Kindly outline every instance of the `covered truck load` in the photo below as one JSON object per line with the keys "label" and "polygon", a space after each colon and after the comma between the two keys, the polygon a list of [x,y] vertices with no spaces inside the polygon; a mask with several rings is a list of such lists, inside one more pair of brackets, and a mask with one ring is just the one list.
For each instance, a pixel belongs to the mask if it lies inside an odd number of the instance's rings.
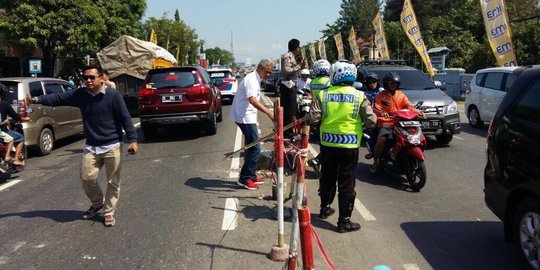
{"label": "covered truck load", "polygon": [[137,109],[137,92],[141,87],[149,69],[164,67],[170,67],[176,65],[177,61],[174,56],[165,49],[150,42],[137,39],[127,35],[123,35],[115,41],[98,52],[97,57],[102,67],[108,71],[110,79],[115,82],[117,86],[117,90],[123,93],[126,104],[131,113],[136,113]]}

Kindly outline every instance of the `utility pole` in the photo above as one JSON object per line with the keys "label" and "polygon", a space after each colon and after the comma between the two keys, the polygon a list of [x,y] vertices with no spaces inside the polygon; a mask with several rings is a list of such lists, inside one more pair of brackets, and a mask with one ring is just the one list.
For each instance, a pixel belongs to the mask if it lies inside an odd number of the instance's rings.
{"label": "utility pole", "polygon": [[233,59],[234,59],[234,49],[233,36],[233,32],[231,29],[231,35],[230,48]]}

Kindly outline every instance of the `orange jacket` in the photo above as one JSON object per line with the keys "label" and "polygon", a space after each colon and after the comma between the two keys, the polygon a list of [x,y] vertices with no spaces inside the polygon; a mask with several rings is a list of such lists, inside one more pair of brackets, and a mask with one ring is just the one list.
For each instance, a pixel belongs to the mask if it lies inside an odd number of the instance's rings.
{"label": "orange jacket", "polygon": [[[375,98],[375,107],[374,111],[377,115],[377,127],[381,127],[383,125],[391,125],[394,123],[394,119],[385,118],[381,117],[381,110],[388,113],[405,109],[415,111],[415,109],[406,96],[400,90],[396,90],[393,97],[386,89],[378,94]],[[384,105],[382,101],[386,101],[383,102],[389,105]]]}

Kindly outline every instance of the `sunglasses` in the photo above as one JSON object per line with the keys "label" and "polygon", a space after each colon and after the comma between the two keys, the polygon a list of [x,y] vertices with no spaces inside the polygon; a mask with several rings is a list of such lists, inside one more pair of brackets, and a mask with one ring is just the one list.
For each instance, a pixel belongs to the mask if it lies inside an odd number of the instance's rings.
{"label": "sunglasses", "polygon": [[94,80],[99,76],[89,75],[83,75],[82,78],[84,80],[89,80],[87,79]]}

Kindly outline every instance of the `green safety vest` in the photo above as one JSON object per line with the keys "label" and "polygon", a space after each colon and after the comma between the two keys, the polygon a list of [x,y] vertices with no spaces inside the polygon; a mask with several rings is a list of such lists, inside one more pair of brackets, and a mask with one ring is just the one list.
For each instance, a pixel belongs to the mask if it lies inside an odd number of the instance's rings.
{"label": "green safety vest", "polygon": [[320,141],[322,145],[331,147],[342,148],[359,148],[362,134],[363,134],[363,128],[361,116],[359,112],[360,106],[364,98],[364,93],[351,86],[337,85],[324,90],[320,93],[321,109]]}
{"label": "green safety vest", "polygon": [[319,76],[321,77],[316,77],[311,81],[310,86],[310,90],[312,94],[312,99],[315,100],[319,95],[321,90],[327,89],[327,88],[331,86],[330,79],[328,76]]}

